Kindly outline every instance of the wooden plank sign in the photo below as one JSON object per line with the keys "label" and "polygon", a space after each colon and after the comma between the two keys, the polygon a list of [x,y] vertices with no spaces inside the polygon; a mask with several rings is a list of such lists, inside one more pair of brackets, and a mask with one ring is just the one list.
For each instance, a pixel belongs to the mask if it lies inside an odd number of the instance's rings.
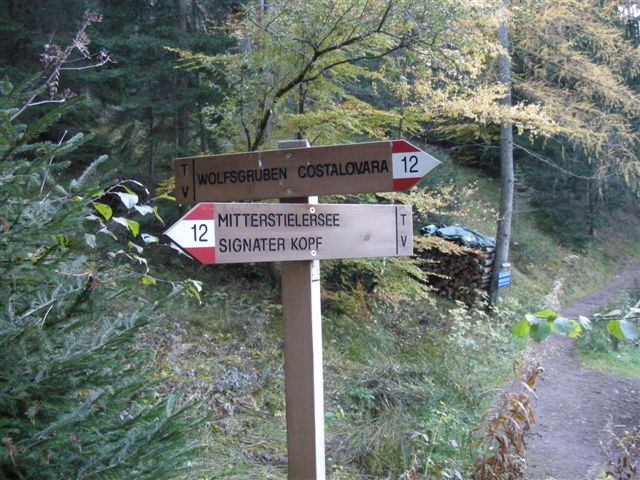
{"label": "wooden plank sign", "polygon": [[179,204],[195,204],[201,202],[220,202],[277,198],[291,198],[316,195],[349,194],[407,190],[440,164],[437,159],[404,140],[389,141],[342,145],[313,147],[183,158],[175,159],[175,197]]}
{"label": "wooden plank sign", "polygon": [[405,205],[294,204],[241,203],[199,203],[165,232],[176,244],[202,264],[212,264],[312,260],[375,257],[409,256],[413,254],[413,239],[412,208]]}

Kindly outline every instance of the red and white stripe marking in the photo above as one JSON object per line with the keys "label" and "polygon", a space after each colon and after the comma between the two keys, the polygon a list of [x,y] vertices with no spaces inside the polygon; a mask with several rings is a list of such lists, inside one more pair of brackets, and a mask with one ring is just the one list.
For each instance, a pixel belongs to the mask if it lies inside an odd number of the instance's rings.
{"label": "red and white stripe marking", "polygon": [[177,245],[203,264],[215,264],[215,211],[214,204],[210,203],[202,203],[197,205],[165,232]]}
{"label": "red and white stripe marking", "polygon": [[394,191],[400,191],[407,190],[422,179],[425,175],[442,163],[417,147],[404,140],[394,140],[392,143],[392,165],[393,187]]}

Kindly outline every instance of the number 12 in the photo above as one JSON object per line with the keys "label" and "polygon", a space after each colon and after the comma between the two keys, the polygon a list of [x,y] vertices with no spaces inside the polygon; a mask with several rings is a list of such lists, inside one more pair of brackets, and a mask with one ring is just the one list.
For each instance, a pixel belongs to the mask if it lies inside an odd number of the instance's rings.
{"label": "number 12", "polygon": [[419,173],[418,168],[418,157],[415,155],[411,155],[407,160],[407,156],[405,156],[400,160],[403,162],[404,166],[404,172],[407,173]]}
{"label": "number 12", "polygon": [[[196,225],[194,224],[191,228],[193,231],[193,237],[194,241],[203,242],[207,242],[209,241],[205,237],[208,231],[208,228],[206,224],[202,224]],[[199,238],[198,236],[198,232],[200,233]]]}

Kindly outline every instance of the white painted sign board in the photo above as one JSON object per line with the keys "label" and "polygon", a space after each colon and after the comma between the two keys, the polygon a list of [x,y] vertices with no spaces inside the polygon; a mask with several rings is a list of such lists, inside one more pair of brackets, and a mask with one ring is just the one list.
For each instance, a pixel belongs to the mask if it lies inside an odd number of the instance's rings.
{"label": "white painted sign board", "polygon": [[413,252],[413,235],[412,210],[410,206],[402,205],[301,204],[249,203],[201,203],[196,206],[165,232],[182,249],[203,264],[213,264],[313,260],[353,258],[411,256]]}

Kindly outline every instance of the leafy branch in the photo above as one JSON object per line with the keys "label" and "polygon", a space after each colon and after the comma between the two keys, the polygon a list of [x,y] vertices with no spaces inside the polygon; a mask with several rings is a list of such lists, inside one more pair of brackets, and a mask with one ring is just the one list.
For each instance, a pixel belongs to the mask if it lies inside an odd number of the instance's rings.
{"label": "leafy branch", "polygon": [[[527,315],[513,326],[512,332],[515,337],[529,337],[539,343],[553,333],[572,338],[578,338],[584,330],[592,330],[592,323],[590,319],[582,315],[576,320],[568,319],[551,310],[545,310]],[[640,319],[640,300],[635,306],[630,308],[625,314],[620,308],[606,313],[593,315],[596,320],[603,320],[607,322],[606,331],[617,341],[625,340],[634,341],[638,339],[638,330],[633,321]]]}

